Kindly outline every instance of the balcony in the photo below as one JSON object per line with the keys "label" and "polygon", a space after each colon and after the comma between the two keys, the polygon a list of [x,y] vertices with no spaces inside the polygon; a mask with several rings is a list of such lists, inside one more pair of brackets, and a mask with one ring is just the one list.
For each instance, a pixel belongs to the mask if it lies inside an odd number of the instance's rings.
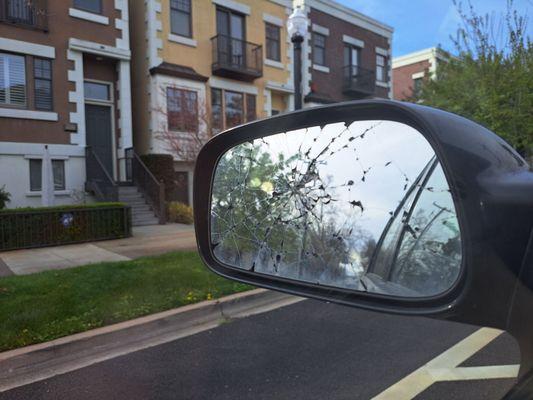
{"label": "balcony", "polygon": [[23,27],[46,31],[48,30],[47,17],[47,4],[46,0],[0,0],[0,22],[12,24]]}
{"label": "balcony", "polygon": [[262,46],[223,35],[218,35],[211,38],[213,59],[212,68],[212,74],[220,76],[250,82],[263,76],[263,61]]}
{"label": "balcony", "polygon": [[343,68],[343,93],[352,96],[366,96],[374,94],[376,85],[375,82],[375,71],[362,68],[358,66],[347,66]]}

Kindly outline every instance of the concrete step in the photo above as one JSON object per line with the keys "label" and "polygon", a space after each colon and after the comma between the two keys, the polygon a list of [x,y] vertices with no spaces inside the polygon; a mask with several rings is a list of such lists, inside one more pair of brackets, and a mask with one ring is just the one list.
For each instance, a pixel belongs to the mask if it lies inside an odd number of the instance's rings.
{"label": "concrete step", "polygon": [[134,217],[132,220],[132,225],[134,226],[147,225],[155,225],[159,223],[159,220],[152,215],[151,217],[147,216],[143,217]]}
{"label": "concrete step", "polygon": [[139,199],[141,200],[137,200],[121,201],[121,202],[126,204],[133,208],[133,207],[140,206],[148,205],[146,201],[143,199]]}
{"label": "concrete step", "polygon": [[129,194],[119,194],[119,199],[129,200],[134,199],[140,199],[138,198],[144,199],[144,196],[140,193],[133,193]]}
{"label": "concrete step", "polygon": [[132,215],[147,214],[149,214],[153,216],[155,215],[153,211],[149,205],[141,205],[143,206],[139,206],[131,207],[131,209]]}
{"label": "concrete step", "polygon": [[152,220],[148,220],[136,221],[132,221],[132,226],[143,226],[154,225],[158,225],[159,223],[160,222],[156,219]]}
{"label": "concrete step", "polygon": [[153,211],[149,210],[145,210],[137,212],[134,212],[132,209],[132,216],[134,219],[137,218],[145,218],[143,217],[151,218],[155,218],[155,215]]}
{"label": "concrete step", "polygon": [[138,190],[137,186],[120,186],[118,187],[119,193],[127,193],[138,192]]}

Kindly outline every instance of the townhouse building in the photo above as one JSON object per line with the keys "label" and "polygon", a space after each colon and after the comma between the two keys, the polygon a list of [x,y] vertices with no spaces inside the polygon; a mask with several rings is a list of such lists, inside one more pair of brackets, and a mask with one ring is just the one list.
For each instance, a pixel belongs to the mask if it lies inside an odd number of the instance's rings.
{"label": "townhouse building", "polygon": [[424,79],[436,78],[437,67],[439,63],[444,62],[448,59],[449,55],[441,49],[435,47],[426,49],[407,54],[403,56],[397,57],[392,60],[393,80],[393,98],[396,100],[408,100],[414,97],[421,87]]}
{"label": "townhouse building", "polygon": [[135,149],[139,154],[162,153],[172,154],[175,161],[176,182],[179,187],[177,200],[192,203],[192,172],[198,145],[217,132],[250,121],[293,109],[294,99],[292,60],[293,49],[286,28],[287,19],[292,10],[291,0],[150,0],[142,2],[130,0],[133,62],[132,63],[133,120]]}
{"label": "townhouse building", "polygon": [[374,98],[392,98],[391,58],[393,29],[389,26],[331,0],[294,0],[294,6],[304,9],[309,21],[309,32],[302,45],[303,59],[303,81],[304,107],[350,100]]}
{"label": "townhouse building", "polygon": [[48,144],[53,166],[55,204],[78,203],[87,191],[99,199],[110,199],[102,182],[107,182],[108,186],[125,179],[125,150],[132,147],[130,75],[129,12],[127,0],[70,0],[56,1],[34,0],[0,0],[0,183],[12,196],[9,207],[37,206],[41,204],[41,175],[44,146]]}

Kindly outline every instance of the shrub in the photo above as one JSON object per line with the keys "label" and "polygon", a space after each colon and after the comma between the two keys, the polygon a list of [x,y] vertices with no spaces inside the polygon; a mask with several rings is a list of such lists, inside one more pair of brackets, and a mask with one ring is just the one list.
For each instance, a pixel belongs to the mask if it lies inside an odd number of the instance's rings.
{"label": "shrub", "polygon": [[5,185],[0,188],[0,210],[6,208],[7,204],[10,200],[11,198],[11,194],[5,189]]}
{"label": "shrub", "polygon": [[0,250],[48,246],[64,244],[126,237],[131,236],[131,219],[129,211],[123,203],[97,203],[88,205],[77,205],[46,207],[9,209],[0,211]]}
{"label": "shrub", "polygon": [[185,204],[178,202],[170,202],[168,208],[168,218],[170,222],[180,223],[187,224],[193,224],[193,211],[191,207]]}

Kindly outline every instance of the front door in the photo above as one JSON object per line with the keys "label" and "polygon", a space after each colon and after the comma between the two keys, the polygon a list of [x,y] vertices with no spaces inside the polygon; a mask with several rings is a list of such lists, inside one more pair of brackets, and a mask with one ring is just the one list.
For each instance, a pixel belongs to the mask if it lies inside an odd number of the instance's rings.
{"label": "front door", "polygon": [[93,151],[98,157],[103,164],[110,176],[114,177],[113,158],[112,129],[112,115],[110,106],[90,104],[86,104],[85,107],[86,129],[86,134],[87,146],[91,147]]}

